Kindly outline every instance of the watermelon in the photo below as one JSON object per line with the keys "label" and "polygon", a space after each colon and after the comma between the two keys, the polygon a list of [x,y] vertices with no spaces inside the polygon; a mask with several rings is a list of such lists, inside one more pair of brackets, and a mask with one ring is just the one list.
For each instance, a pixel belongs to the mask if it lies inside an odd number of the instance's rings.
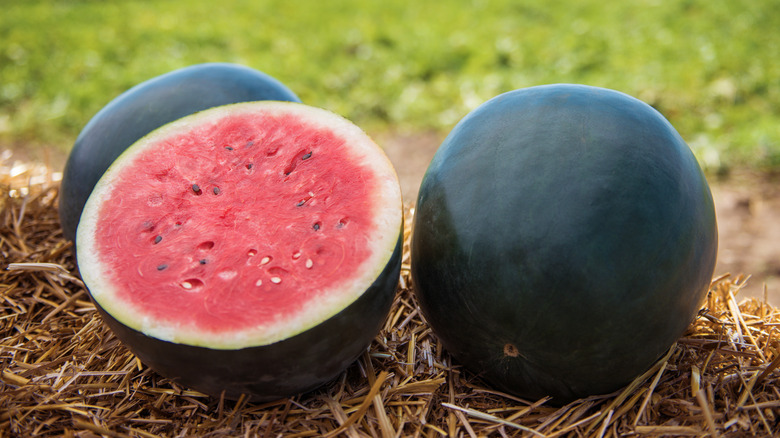
{"label": "watermelon", "polygon": [[398,281],[402,255],[403,211],[400,187],[394,168],[380,148],[359,128],[334,113],[298,103],[265,101],[218,106],[180,119],[155,130],[127,149],[102,176],[85,204],[78,228],[76,244],[79,272],[104,320],[140,360],[163,375],[207,394],[235,398],[245,394],[258,401],[285,397],[312,389],[335,377],[360,355],[378,332],[390,308]]}
{"label": "watermelon", "polygon": [[115,159],[132,144],[156,128],[182,117],[212,107],[245,101],[274,100],[301,102],[297,96],[278,80],[259,71],[240,65],[225,63],[206,63],[185,67],[154,78],[133,87],[111,101],[92,118],[79,134],[70,153],[64,169],[59,198],[59,214],[64,237],[74,241],[79,218],[86,200],[100,177]]}
{"label": "watermelon", "polygon": [[411,272],[423,314],[454,359],[495,387],[531,400],[551,396],[554,403],[564,403],[583,397],[616,391],[643,373],[670,348],[692,322],[708,290],[716,261],[717,227],[712,197],[706,180],[692,152],[670,123],[651,106],[618,91],[581,85],[555,84],[511,91],[491,99],[463,118],[441,144],[424,175],[417,201],[411,241]]}

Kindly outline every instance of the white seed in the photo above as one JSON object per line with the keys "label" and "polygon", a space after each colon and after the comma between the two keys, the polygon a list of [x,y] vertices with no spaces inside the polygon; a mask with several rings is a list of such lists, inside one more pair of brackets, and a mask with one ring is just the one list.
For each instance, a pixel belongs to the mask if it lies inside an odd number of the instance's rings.
{"label": "white seed", "polygon": [[313,266],[313,261],[311,259],[307,259],[305,263],[305,267],[308,269],[312,268]]}
{"label": "white seed", "polygon": [[272,283],[277,284],[281,283],[282,279],[279,277],[272,277],[270,280]]}
{"label": "white seed", "polygon": [[301,252],[300,251],[296,251],[298,252],[293,253],[292,258],[297,260],[301,256]]}
{"label": "white seed", "polygon": [[262,258],[260,262],[260,265],[264,265],[270,262],[271,260],[272,259],[268,256]]}
{"label": "white seed", "polygon": [[191,283],[186,281],[182,283],[181,284],[181,285],[183,288],[188,290],[192,288],[193,287]]}
{"label": "white seed", "polygon": [[258,287],[262,285],[262,280],[260,279],[258,279],[255,284],[255,286],[259,286]]}

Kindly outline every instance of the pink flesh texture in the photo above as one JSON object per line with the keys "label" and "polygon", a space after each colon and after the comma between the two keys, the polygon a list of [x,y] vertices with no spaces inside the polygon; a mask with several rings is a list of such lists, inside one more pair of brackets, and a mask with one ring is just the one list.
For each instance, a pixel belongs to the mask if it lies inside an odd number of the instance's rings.
{"label": "pink flesh texture", "polygon": [[111,273],[121,299],[139,308],[157,320],[178,322],[216,333],[264,325],[299,311],[307,300],[350,278],[369,254],[372,202],[370,196],[377,182],[369,166],[350,161],[343,140],[328,130],[309,127],[295,116],[254,115],[224,118],[214,125],[194,128],[189,135],[169,138],[147,150],[122,172],[109,197],[100,208],[97,246]]}

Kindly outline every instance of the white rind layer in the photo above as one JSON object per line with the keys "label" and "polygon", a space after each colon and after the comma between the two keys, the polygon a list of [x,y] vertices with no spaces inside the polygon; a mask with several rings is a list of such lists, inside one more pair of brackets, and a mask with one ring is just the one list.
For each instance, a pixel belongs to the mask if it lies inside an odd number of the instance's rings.
{"label": "white rind layer", "polygon": [[[178,120],[153,131],[125,151],[109,168],[95,187],[86,204],[78,226],[76,244],[79,269],[83,280],[96,303],[121,323],[154,338],[172,342],[216,349],[234,349],[266,345],[286,339],[310,329],[335,315],[359,298],[377,278],[390,260],[396,246],[403,223],[403,204],[399,182],[393,166],[382,150],[358,127],[342,117],[326,110],[297,103],[264,101],[233,104],[206,110]],[[95,237],[102,201],[113,189],[112,183],[124,166],[166,137],[181,135],[202,124],[225,116],[253,112],[297,115],[308,124],[329,130],[344,140],[357,163],[370,163],[378,182],[378,189],[372,198],[375,205],[370,245],[372,249],[370,255],[356,272],[351,282],[342,283],[306,303],[301,310],[287,318],[251,328],[220,333],[204,330],[192,325],[178,325],[151,318],[141,309],[121,298],[113,281],[113,273],[101,262],[102,258]]]}

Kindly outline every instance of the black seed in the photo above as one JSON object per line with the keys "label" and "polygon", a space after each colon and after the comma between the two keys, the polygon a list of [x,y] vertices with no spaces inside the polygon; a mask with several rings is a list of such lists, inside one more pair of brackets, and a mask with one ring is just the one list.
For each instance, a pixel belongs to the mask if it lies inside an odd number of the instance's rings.
{"label": "black seed", "polygon": [[216,195],[218,195],[220,193],[220,189],[218,187],[214,187],[213,189],[213,193]]}
{"label": "black seed", "polygon": [[166,264],[162,264],[157,266],[157,270],[160,271],[164,270],[169,266]]}
{"label": "black seed", "polygon": [[254,141],[248,141],[245,146],[246,147],[251,147],[254,143]]}
{"label": "black seed", "polygon": [[198,184],[192,184],[192,188],[193,192],[198,193],[201,191],[200,186],[199,188]]}
{"label": "black seed", "polygon": [[312,152],[308,152],[308,153],[303,156],[302,155],[302,160],[306,160],[308,159],[312,156]]}
{"label": "black seed", "polygon": [[154,240],[154,243],[157,244],[162,241],[162,237],[161,235],[157,235]]}
{"label": "black seed", "polygon": [[320,229],[320,224],[321,223],[317,222],[315,224],[314,222],[313,228],[315,231]]}
{"label": "black seed", "polygon": [[250,163],[246,165],[247,170],[248,169],[252,169],[253,165],[254,164]]}
{"label": "black seed", "polygon": [[299,201],[296,205],[298,207],[302,206],[307,203],[307,202],[313,198],[313,193],[311,192],[309,192],[309,194]]}
{"label": "black seed", "polygon": [[207,259],[202,259],[198,262],[202,265],[208,264],[207,263]]}
{"label": "black seed", "polygon": [[234,147],[229,146],[226,146],[225,149],[229,151],[235,150],[232,148]]}

